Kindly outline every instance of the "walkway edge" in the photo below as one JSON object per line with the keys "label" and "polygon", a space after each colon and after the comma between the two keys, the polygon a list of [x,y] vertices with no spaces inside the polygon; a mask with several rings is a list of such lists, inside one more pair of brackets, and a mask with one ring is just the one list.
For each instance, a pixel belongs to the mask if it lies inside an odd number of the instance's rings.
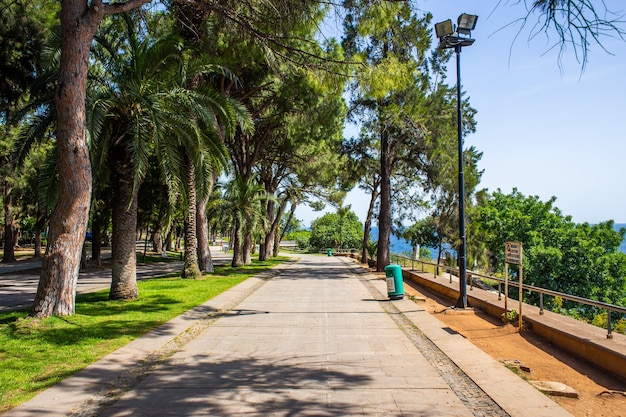
{"label": "walkway edge", "polygon": [[208,318],[212,315],[216,316],[233,308],[263,285],[267,279],[279,274],[294,261],[290,260],[260,274],[253,276],[202,304],[174,318],[141,337],[115,351],[40,393],[30,400],[1,414],[4,417],[63,416],[72,415],[82,415],[79,410],[87,404],[92,403],[105,391],[114,384],[114,380],[123,378],[125,373],[130,371],[151,356],[156,354],[167,345],[188,331],[200,320]]}

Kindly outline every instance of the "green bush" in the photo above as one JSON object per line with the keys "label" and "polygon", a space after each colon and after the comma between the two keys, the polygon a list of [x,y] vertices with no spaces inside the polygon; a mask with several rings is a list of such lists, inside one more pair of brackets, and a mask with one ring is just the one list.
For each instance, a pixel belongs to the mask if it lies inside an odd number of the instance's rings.
{"label": "green bush", "polygon": [[336,213],[328,213],[312,222],[311,229],[310,244],[313,249],[320,250],[327,248],[360,248],[363,234],[363,226],[354,212],[349,211],[342,217]]}
{"label": "green bush", "polygon": [[303,250],[308,250],[310,247],[310,238],[311,232],[308,230],[299,230],[288,233],[284,239],[296,241],[298,249]]}
{"label": "green bush", "polygon": [[[616,320],[612,314],[612,331],[622,334],[626,334],[626,318],[622,317]],[[603,312],[594,316],[591,322],[594,325],[606,329],[608,322],[608,315],[606,311]]]}

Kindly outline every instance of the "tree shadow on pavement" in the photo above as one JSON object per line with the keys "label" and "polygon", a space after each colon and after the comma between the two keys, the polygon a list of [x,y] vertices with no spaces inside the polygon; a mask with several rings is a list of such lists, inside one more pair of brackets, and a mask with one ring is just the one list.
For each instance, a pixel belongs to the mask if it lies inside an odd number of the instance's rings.
{"label": "tree shadow on pavement", "polygon": [[[298,358],[298,364],[294,364],[292,359],[276,358],[254,358],[221,360],[210,355],[199,355],[195,357],[175,357],[138,380],[135,386],[117,401],[112,398],[95,412],[80,415],[119,416],[124,415],[159,416],[225,416],[242,415],[267,416],[271,415],[290,416],[333,416],[362,415],[369,405],[358,401],[343,401],[337,397],[348,399],[351,391],[358,392],[372,379],[358,371],[358,366],[350,367],[348,372],[325,369],[322,357]],[[102,382],[121,379],[103,369]],[[386,410],[385,415],[390,416],[401,415],[398,410]]]}

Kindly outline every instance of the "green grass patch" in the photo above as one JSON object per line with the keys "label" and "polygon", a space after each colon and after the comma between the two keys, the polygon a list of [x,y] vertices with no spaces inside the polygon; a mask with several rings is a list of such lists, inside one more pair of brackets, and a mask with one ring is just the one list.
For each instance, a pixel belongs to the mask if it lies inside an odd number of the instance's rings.
{"label": "green grass patch", "polygon": [[284,261],[289,258],[282,257],[238,268],[216,266],[215,273],[206,275],[200,280],[189,280],[178,277],[152,279],[138,282],[140,298],[132,301],[108,301],[108,290],[76,296],[76,315],[61,318],[53,317],[42,320],[34,320],[27,317],[28,311],[20,311],[0,313],[0,412],[16,406],[56,383],[186,311],[201,304],[235,285]]}

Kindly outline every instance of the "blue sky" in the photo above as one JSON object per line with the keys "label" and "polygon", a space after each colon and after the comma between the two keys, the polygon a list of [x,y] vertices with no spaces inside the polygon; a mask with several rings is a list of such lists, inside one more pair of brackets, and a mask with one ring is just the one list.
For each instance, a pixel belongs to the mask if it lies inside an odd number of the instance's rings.
{"label": "blue sky", "polygon": [[[515,0],[420,0],[421,9],[433,13],[433,24],[450,18],[454,21],[463,12],[479,15],[479,19],[472,35],[476,42],[461,52],[461,78],[463,88],[477,112],[477,132],[465,137],[465,146],[474,146],[484,154],[478,166],[485,171],[479,188],[509,192],[516,186],[524,195],[537,195],[544,201],[556,195],[556,206],[575,221],[595,223],[610,219],[626,224],[626,192],[623,179],[626,174],[626,136],[624,129],[626,118],[626,42],[606,37],[601,41],[610,54],[596,44],[591,44],[587,65],[583,72],[575,57],[573,48],[569,45],[559,61],[559,48],[549,49],[557,40],[553,33],[548,39],[543,33],[530,40],[528,27],[518,35],[520,26],[512,23],[525,15],[525,8]],[[369,199],[359,191],[353,191],[346,201],[360,218],[364,220]],[[622,15],[626,14],[626,4],[619,0],[605,0],[608,9]],[[320,214],[303,207],[295,213],[307,225]],[[449,83],[456,83],[456,68],[454,58],[450,63]],[[593,1],[601,7],[602,1]]]}

